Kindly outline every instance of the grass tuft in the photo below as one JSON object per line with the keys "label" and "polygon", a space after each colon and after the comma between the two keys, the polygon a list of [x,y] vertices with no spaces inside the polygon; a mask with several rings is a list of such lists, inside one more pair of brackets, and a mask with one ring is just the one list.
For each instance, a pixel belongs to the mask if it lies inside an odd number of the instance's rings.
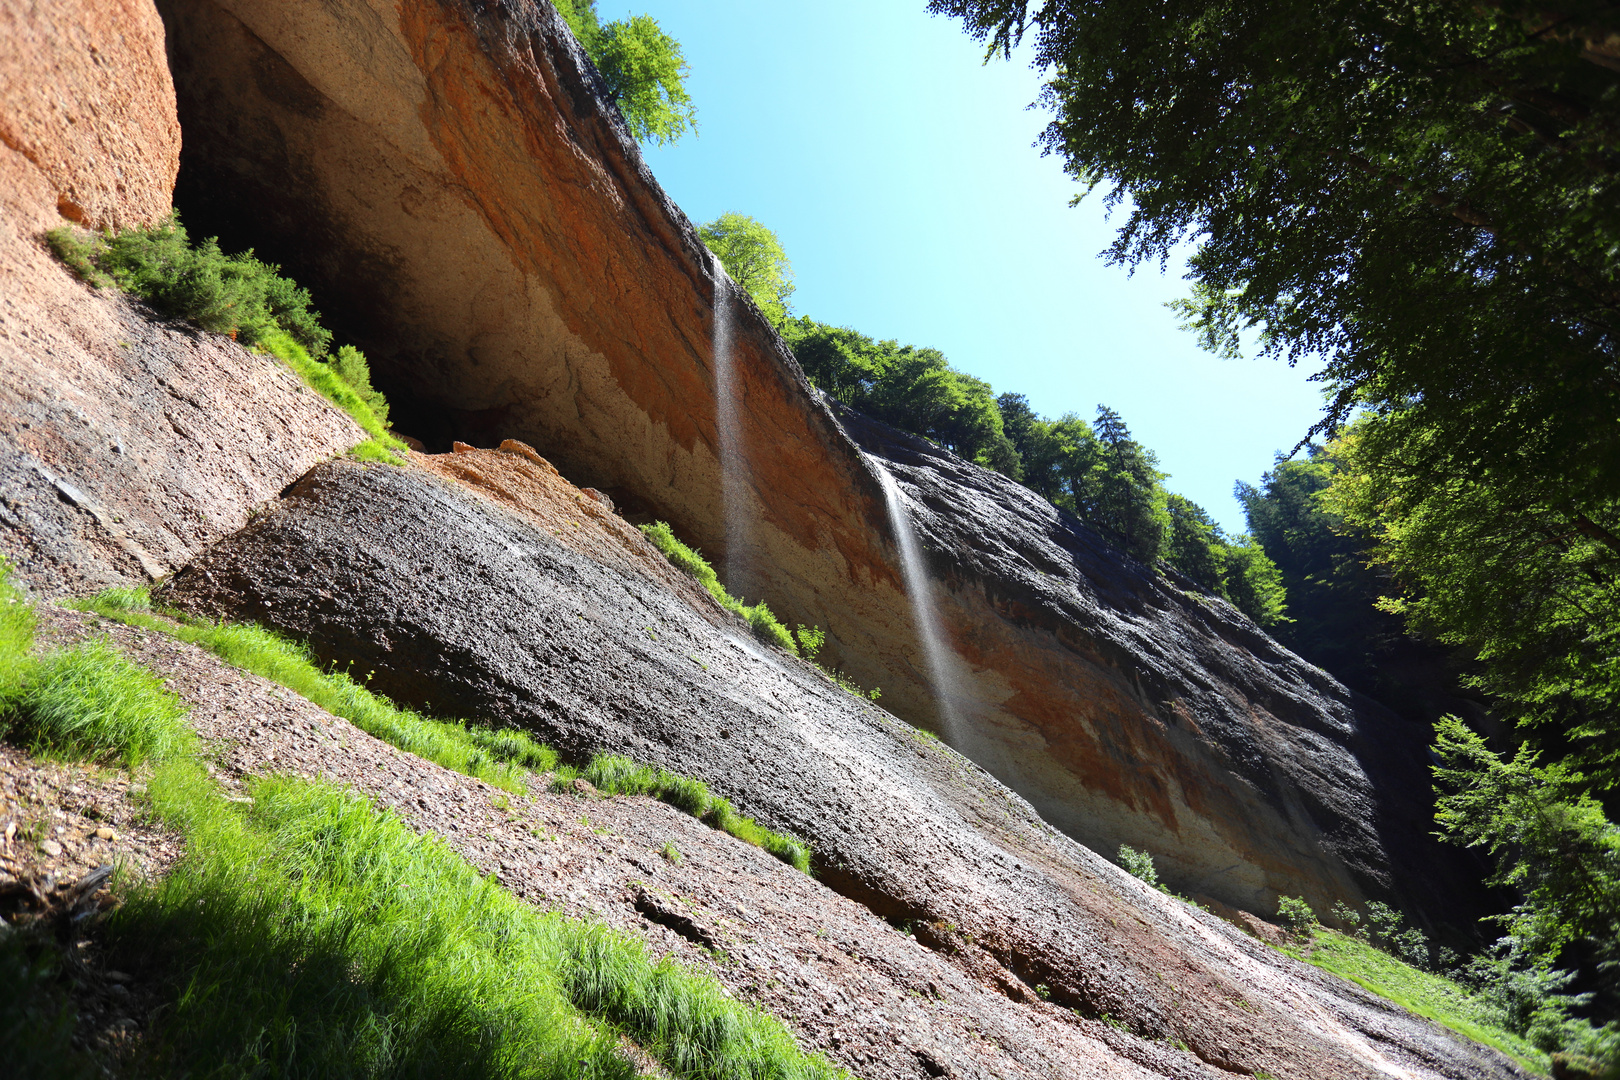
{"label": "grass tuft", "polygon": [[284,778],[253,781],[249,806],[227,804],[199,765],[179,763],[161,768],[148,787],[156,811],[188,836],[187,856],[162,882],[137,890],[110,925],[115,957],[128,966],[162,972],[176,1002],[162,1029],[160,1053],[174,1068],[194,1075],[543,1077],[629,1080],[639,1072],[620,1047],[621,1032],[653,1055],[670,1075],[693,1080],[835,1080],[846,1075],[819,1056],[804,1056],[780,1022],[730,999],[713,981],[669,961],[651,962],[640,942],[599,926],[537,912],[483,877],[438,839],[418,836],[396,817],[326,785]]}
{"label": "grass tuft", "polygon": [[387,429],[387,402],[371,386],[365,359],[356,349],[346,346],[340,349],[337,364],[327,364],[313,358],[301,343],[285,332],[272,329],[258,339],[258,347],[281,360],[304,380],[310,387],[347,413],[370,437],[349,452],[361,460],[397,464],[403,463],[399,453],[406,445]]}
{"label": "grass tuft", "polygon": [[464,724],[426,718],[371,692],[344,672],[323,672],[306,649],[262,628],[153,615],[144,591],[110,590],[76,603],[76,607],[138,627],[159,631],[207,649],[230,664],[276,682],[394,746],[458,772],[478,778],[516,794],[526,794],[526,771],[547,771],[556,767],[556,752],[515,730],[492,731]]}
{"label": "grass tuft", "polygon": [[799,648],[789,630],[777,619],[764,602],[750,606],[729,594],[712,567],[699,552],[680,541],[666,522],[660,521],[640,526],[642,533],[675,565],[696,579],[721,606],[744,619],[761,641],[781,647],[791,653],[798,654]]}
{"label": "grass tuft", "polygon": [[33,753],[109,762],[118,759],[131,770],[146,758],[163,759],[188,750],[195,737],[185,719],[187,708],[154,674],[133,663],[102,640],[53,652],[41,657],[22,693],[12,737]]}
{"label": "grass tuft", "polygon": [[726,799],[712,794],[703,782],[659,768],[640,764],[623,755],[597,754],[582,771],[561,770],[556,785],[563,790],[574,777],[582,777],[605,795],[645,795],[667,803],[742,841],[763,849],[802,872],[809,873],[812,851],[809,844],[789,836],[766,829],[750,818],[737,814]]}
{"label": "grass tuft", "polygon": [[37,621],[31,604],[10,578],[10,566],[0,559],[0,735],[25,747],[32,753],[105,762],[120,761],[130,769],[149,758],[162,759],[189,751],[194,741],[183,704],[154,675],[125,658],[103,640],[37,655],[33,649]]}
{"label": "grass tuft", "polygon": [[1360,985],[1364,989],[1479,1042],[1495,1047],[1536,1072],[1545,1073],[1551,1064],[1548,1056],[1524,1039],[1504,1029],[1495,1010],[1466,987],[1446,977],[1411,966],[1364,941],[1318,926],[1313,932],[1308,962]]}

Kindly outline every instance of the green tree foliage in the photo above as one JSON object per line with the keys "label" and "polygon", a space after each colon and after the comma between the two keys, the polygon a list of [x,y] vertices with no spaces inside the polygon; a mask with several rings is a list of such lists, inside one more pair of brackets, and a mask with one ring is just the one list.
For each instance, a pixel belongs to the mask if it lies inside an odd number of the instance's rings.
{"label": "green tree foliage", "polygon": [[1053,119],[1042,138],[1075,178],[1132,207],[1109,255],[1125,265],[1168,256],[1177,243],[1195,240],[1188,319],[1212,348],[1234,350],[1244,329],[1259,329],[1262,351],[1283,358],[1322,357],[1334,401],[1319,430],[1333,430],[1361,406],[1368,414],[1340,451],[1348,459],[1325,506],[1374,540],[1374,554],[1403,590],[1385,608],[1479,658],[1478,683],[1570,757],[1590,792],[1620,783],[1616,583],[1620,578],[1620,382],[1615,353],[1620,267],[1620,17],[1609,5],[1547,6],[1507,0],[1470,4],[1321,0],[1277,2],[932,0],[995,50],[1031,35]]}
{"label": "green tree foliage", "polygon": [[603,24],[598,17],[595,0],[554,0],[556,7],[597,68],[635,139],[663,144],[673,143],[689,130],[695,130],[695,110],[684,82],[690,70],[677,41],[666,34],[652,17],[645,14]]}
{"label": "green tree foliage", "polygon": [[796,288],[791,264],[777,235],[752,216],[729,212],[698,228],[699,236],[720,261],[729,276],[748,293],[773,325],[781,328],[791,314],[791,297]]}
{"label": "green tree foliage", "polygon": [[1548,8],[1512,0],[1460,5],[1356,0],[1150,0],[1045,0],[932,0],[931,10],[963,17],[967,30],[1000,49],[1030,34],[1053,118],[1042,139],[1078,181],[1111,186],[1110,200],[1129,200],[1131,213],[1109,253],[1119,263],[1164,258],[1183,239],[1199,241],[1190,269],[1199,290],[1187,311],[1212,345],[1230,347],[1243,327],[1261,326],[1265,351],[1291,359],[1319,354],[1338,397],[1329,422],[1346,417],[1358,399],[1410,408],[1409,421],[1446,434],[1431,450],[1434,465],[1509,463],[1560,475],[1575,460],[1589,479],[1620,476],[1620,383],[1614,368],[1615,277],[1620,255],[1620,63],[1610,36],[1620,25],[1610,6]]}
{"label": "green tree foliage", "polygon": [[[1328,505],[1376,539],[1375,557],[1393,570],[1405,591],[1382,602],[1417,627],[1478,656],[1478,672],[1471,680],[1527,725],[1549,728],[1598,785],[1610,789],[1620,782],[1620,680],[1620,545],[1557,484],[1535,482],[1518,473],[1436,477],[1426,469],[1423,451],[1433,436],[1392,413],[1371,415],[1355,425],[1340,443],[1345,468],[1328,491]],[[1598,511],[1600,520],[1620,519],[1620,503],[1611,500]],[[1582,462],[1571,462],[1571,472],[1582,472]]]}
{"label": "green tree foliage", "polygon": [[1362,532],[1324,504],[1323,496],[1340,467],[1331,449],[1312,444],[1306,460],[1279,459],[1257,486],[1239,482],[1235,492],[1245,511],[1250,531],[1276,566],[1286,587],[1293,622],[1280,637],[1294,650],[1356,688],[1383,698],[1378,683],[1378,665],[1404,636],[1399,618],[1377,608],[1378,598],[1392,589],[1388,575],[1368,566],[1370,542]]}
{"label": "green tree foliage", "polygon": [[1555,955],[1568,943],[1583,938],[1609,958],[1620,959],[1620,828],[1606,820],[1602,807],[1588,794],[1585,778],[1564,764],[1538,765],[1541,754],[1523,746],[1509,759],[1492,751],[1483,738],[1454,717],[1445,717],[1436,726],[1436,778],[1441,791],[1436,819],[1443,831],[1466,845],[1482,847],[1497,858],[1497,883],[1515,886],[1525,899],[1507,920],[1514,937],[1542,955]]}
{"label": "green tree foliage", "polygon": [[939,350],[900,345],[895,341],[876,341],[854,330],[834,327],[803,317],[784,322],[782,332],[812,383],[832,397],[885,423],[922,435],[983,466],[1018,477],[1018,456],[1003,429],[1002,418],[989,383],[954,369]]}
{"label": "green tree foliage", "polygon": [[1079,474],[1075,495],[1083,517],[1107,534],[1128,554],[1151,565],[1163,548],[1168,526],[1162,481],[1167,475],[1158,469],[1156,455],[1134,440],[1119,413],[1101,404],[1092,426],[1096,439],[1088,445],[1086,472]]}
{"label": "green tree foliage", "polygon": [[1497,870],[1491,883],[1516,888],[1523,900],[1503,919],[1509,935],[1470,965],[1471,975],[1500,1004],[1511,1026],[1545,1049],[1571,1048],[1620,1067],[1620,1023],[1597,1029],[1571,1012],[1589,1004],[1594,994],[1563,994],[1574,976],[1553,966],[1571,945],[1593,960],[1610,990],[1620,979],[1620,829],[1608,820],[1602,806],[1590,795],[1587,779],[1562,763],[1539,765],[1540,754],[1523,746],[1510,759],[1492,751],[1483,739],[1455,717],[1444,717],[1436,726],[1438,824],[1453,841],[1485,850],[1495,857]]}
{"label": "green tree foliage", "polygon": [[1135,442],[1119,413],[1100,405],[1095,424],[1070,414],[1053,421],[1037,415],[1023,395],[1008,393],[997,399],[1005,430],[1021,460],[1024,484],[1082,520],[1123,550],[1150,566],[1161,557],[1202,587],[1229,600],[1263,627],[1278,627],[1288,622],[1286,593],[1281,577],[1264,550],[1249,536],[1229,538],[1203,509],[1185,497],[1166,491],[1154,452]]}

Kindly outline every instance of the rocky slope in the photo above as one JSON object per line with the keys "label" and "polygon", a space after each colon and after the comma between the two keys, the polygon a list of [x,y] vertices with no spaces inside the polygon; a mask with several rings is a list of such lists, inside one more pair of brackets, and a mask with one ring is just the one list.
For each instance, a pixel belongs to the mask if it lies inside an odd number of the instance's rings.
{"label": "rocky slope", "polygon": [[[361,432],[273,361],[88,289],[49,258],[39,234],[65,219],[102,226],[160,217],[173,171],[173,113],[152,10],[0,2],[1,24],[29,49],[0,54],[5,220],[0,230],[0,545],[36,592],[71,592],[170,575],[163,596],[194,611],[255,619],[308,639],[324,658],[374,672],[377,687],[433,711],[525,726],[577,756],[609,747],[701,777],[756,817],[815,842],[819,882],[652,803],[598,804],[613,841],[565,828],[572,806],[536,798],[521,811],[568,834],[549,852],[478,805],[478,787],[370,742],[296,701],[159,639],[112,632],[190,697],[231,769],[329,772],[446,836],[520,894],[616,922],[713,969],[738,994],[779,1011],[806,1043],[871,1076],[1509,1077],[1508,1061],[1302,964],[1119,872],[974,763],[754,637],[660,556],[596,491],[577,487],[527,446],[413,457],[404,468],[334,460]],[[531,4],[164,0],[193,186],[264,213],[250,227],[302,254],[327,303],[412,392],[424,435],[532,436],[565,467],[638,513],[668,516],[792,617],[829,627],[839,661],[911,720],[937,723],[879,471],[892,470],[926,544],[934,596],[963,667],[952,695],[960,747],[1006,775],[1077,835],[1137,841],[1219,896],[1262,907],[1275,890],[1351,898],[1417,871],[1389,819],[1406,811],[1384,788],[1413,767],[1387,720],[1243,622],[1119,560],[1027,494],[917,442],[830,412],[746,301],[724,295],[688,224],[661,194],[554,14]],[[747,484],[746,551],[726,549],[711,337],[716,287],[734,308]],[[646,847],[669,837],[698,856],[685,871],[648,862]],[[55,73],[47,90],[25,88],[25,71]],[[64,616],[52,625],[71,637],[92,625]],[[704,959],[719,941],[733,962]]]}
{"label": "rocky slope", "polygon": [[[721,281],[688,222],[657,186],[562,22],[538,0],[493,4],[446,0],[400,7],[363,0],[162,0],[187,138],[178,198],[193,222],[285,261],[374,359],[408,429],[444,450],[453,436],[488,446],[509,436],[532,444],[575,480],[604,489],[637,520],[661,516],[721,564],[735,593],[767,600],[788,619],[828,629],[828,656],[905,718],[945,733],[905,592],[879,479],[751,304]],[[1288,654],[1227,608],[1193,602],[1088,540],[1054,540],[1054,513],[1030,500],[978,497],[983,481],[949,465],[927,486],[931,538],[952,551],[935,566],[970,723],[950,737],[1074,836],[1107,851],[1124,841],[1154,852],[1178,885],[1244,908],[1271,911],[1278,894],[1303,895],[1317,908],[1381,897],[1434,917],[1457,912],[1457,864],[1421,833],[1400,828],[1412,805],[1384,797],[1411,788],[1423,737]],[[724,463],[714,332],[719,310],[732,313],[735,444]],[[1024,533],[1038,555],[1016,555]]]}
{"label": "rocky slope", "polygon": [[[1177,1040],[1218,1070],[1318,1078],[1372,1076],[1392,1067],[1462,1076],[1491,1065],[1456,1042],[1246,937],[1220,920],[1143,885],[1042,822],[1028,804],[966,759],[834,684],[805,662],[759,642],[716,604],[670,590],[657,551],[585,507],[587,499],[513,443],[504,451],[463,451],[435,470],[335,462],[312,469],[278,504],[175,575],[158,594],[163,601],[200,615],[261,622],[308,643],[320,657],[365,671],[374,688],[431,712],[526,728],[579,759],[603,748],[660,763],[703,780],[769,825],[812,840],[821,881],[880,915],[910,926],[940,954],[1015,1000],[1042,997],[1089,1018],[1111,1017],[1136,1037],[1115,1049],[1130,1059],[1141,1041]],[[539,513],[498,494],[526,488]]]}

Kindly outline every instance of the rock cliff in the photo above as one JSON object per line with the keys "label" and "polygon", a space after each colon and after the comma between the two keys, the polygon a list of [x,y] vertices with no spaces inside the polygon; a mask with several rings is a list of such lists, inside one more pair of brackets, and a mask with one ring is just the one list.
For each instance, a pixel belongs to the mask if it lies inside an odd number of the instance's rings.
{"label": "rock cliff", "polygon": [[[829,657],[905,718],[943,731],[889,531],[880,480],[750,303],[724,285],[686,219],[658,188],[567,30],[544,3],[163,0],[187,140],[178,197],[193,223],[284,260],[374,358],[407,428],[443,449],[453,437],[484,445],[515,437],[535,446],[574,480],[607,490],[633,516],[666,518],[721,565],[734,593],[766,599],[789,620],[826,627]],[[947,735],[1076,837],[1107,851],[1123,841],[1153,851],[1178,885],[1251,910],[1271,911],[1278,894],[1304,895],[1317,909],[1377,896],[1439,915],[1455,901],[1455,861],[1402,822],[1411,806],[1383,801],[1394,790],[1421,791],[1422,736],[1280,649],[1228,608],[1194,599],[1062,525],[1051,510],[954,464],[936,468],[921,497],[938,572],[970,725]],[[714,339],[716,305],[732,308],[736,451],[723,463]],[[728,515],[723,464],[736,480]]]}
{"label": "rock cliff", "polygon": [[123,582],[151,580],[185,564],[207,544],[243,525],[252,511],[317,462],[364,439],[358,427],[330,408],[279,363],[218,337],[160,323],[115,293],[99,293],[66,271],[41,242],[45,231],[71,222],[99,229],[154,224],[169,216],[180,138],[161,22],[149,2],[0,4],[0,213],[0,546],[29,579],[52,591],[92,589]]}
{"label": "rock cliff", "polygon": [[[1523,1075],[1507,1060],[1306,965],[1123,873],[1073,838],[1148,847],[1188,886],[1265,910],[1275,891],[1304,892],[1317,904],[1404,884],[1431,866],[1397,786],[1418,775],[1409,732],[1278,647],[1229,608],[1126,562],[1027,492],[913,439],[828,408],[748,302],[731,291],[646,170],[571,39],[549,9],[525,1],[163,0],[185,141],[182,187],[202,233],[228,227],[322,288],[325,308],[382,361],[422,434],[522,445],[413,457],[405,468],[334,459],[362,433],[274,361],[81,284],[49,256],[39,236],[63,220],[110,227],[159,219],[174,175],[174,111],[151,8],[0,3],[1,26],[27,48],[0,57],[0,199],[0,545],[34,590],[56,594],[167,576],[161,596],[192,611],[257,620],[308,640],[322,658],[372,672],[378,689],[436,712],[526,726],[575,756],[612,748],[703,778],[747,812],[816,843],[818,881],[645,800],[616,800],[598,812],[638,849],[610,852],[593,832],[561,829],[550,864],[506,815],[462,821],[447,806],[477,798],[477,786],[343,731],[303,703],[149,634],[115,631],[115,641],[171,679],[232,771],[288,768],[340,777],[450,840],[521,895],[602,918],[718,971],[733,992],[779,1012],[803,1042],[869,1077],[1479,1078]],[[889,475],[924,546],[927,585],[955,654],[946,697],[960,754],[752,635],[646,542],[587,481],[641,516],[658,514],[722,559],[741,588],[831,632],[836,660],[909,720],[941,726],[884,494]],[[740,425],[743,522],[726,520],[712,335],[717,299],[732,309]],[[675,833],[694,863],[679,875],[639,850]],[[107,629],[60,613],[45,622],[68,637]],[[539,797],[521,806],[556,826],[566,807]],[[723,966],[707,950],[722,939],[736,958]]]}

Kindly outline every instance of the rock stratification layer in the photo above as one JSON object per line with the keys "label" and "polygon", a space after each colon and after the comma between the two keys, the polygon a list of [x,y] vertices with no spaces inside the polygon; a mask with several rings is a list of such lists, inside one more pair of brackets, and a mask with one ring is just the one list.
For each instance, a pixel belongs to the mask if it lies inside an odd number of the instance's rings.
{"label": "rock stratification layer", "polygon": [[[732,590],[828,632],[827,656],[906,718],[944,731],[905,591],[879,479],[753,305],[724,282],[687,220],[658,187],[567,29],[546,3],[442,0],[400,5],[371,0],[162,0],[187,141],[178,196],[194,222],[287,263],[371,356],[408,429],[443,448],[453,436],[486,445],[511,437],[535,445],[573,479],[606,490],[634,515],[663,517],[719,563]],[[960,658],[966,728],[948,735],[1077,837],[1107,851],[1124,841],[1154,852],[1177,885],[1243,908],[1270,912],[1279,894],[1303,895],[1319,910],[1372,897],[1409,903],[1437,916],[1447,906],[1417,884],[1444,858],[1426,837],[1391,839],[1389,784],[1406,784],[1422,749],[1388,714],[1352,701],[1332,680],[1287,654],[1229,609],[1193,600],[1066,528],[1033,533],[1008,513],[1056,521],[1050,508],[985,496],[978,481],[921,485],[901,474],[925,505],[929,537],[952,552],[929,563],[944,587],[947,631]],[[719,379],[713,336],[718,310],[732,315],[731,377]],[[738,417],[734,441],[721,439],[721,405]],[[1028,533],[1030,558],[1007,547]]]}
{"label": "rock stratification layer", "polygon": [[[336,462],[318,467],[291,489],[283,502],[213,548],[164,587],[162,600],[199,614],[263,622],[308,643],[319,657],[367,671],[374,687],[426,710],[527,727],[577,758],[606,748],[701,778],[763,822],[813,841],[821,880],[892,921],[903,922],[944,958],[1013,999],[1038,998],[1125,1026],[1109,1052],[1153,1075],[1199,1077],[1234,1071],[1315,1080],[1396,1075],[1458,1077],[1515,1075],[1504,1059],[1246,937],[1219,920],[1137,881],[1043,823],[1026,802],[961,756],[837,687],[814,667],[765,645],[707,598],[671,589],[654,549],[583,508],[585,499],[513,445],[510,452],[460,453],[436,472]],[[1154,1041],[1180,1041],[1193,1056],[1166,1061]],[[1088,1062],[1053,1064],[1051,1075],[1091,1075]]]}

